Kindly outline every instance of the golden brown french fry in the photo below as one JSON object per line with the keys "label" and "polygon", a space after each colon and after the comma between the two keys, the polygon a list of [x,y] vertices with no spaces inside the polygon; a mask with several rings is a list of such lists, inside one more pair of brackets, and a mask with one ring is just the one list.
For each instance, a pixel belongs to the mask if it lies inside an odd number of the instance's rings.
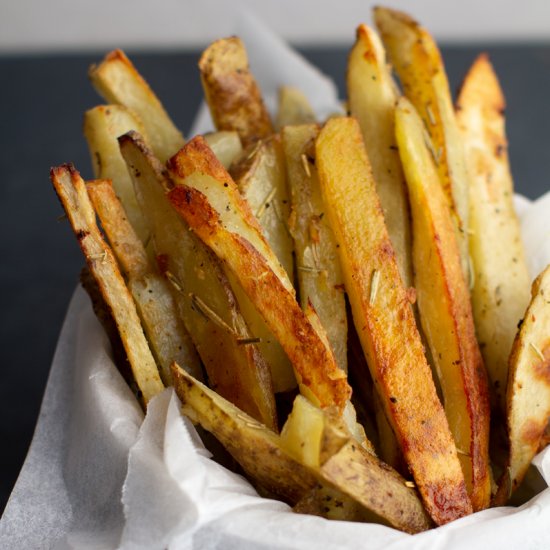
{"label": "golden brown french fry", "polygon": [[384,213],[387,228],[395,252],[401,276],[406,287],[412,287],[411,228],[406,185],[395,139],[395,105],[398,98],[398,92],[386,63],[384,49],[377,34],[366,25],[360,25],[357,30],[357,40],[348,57],[347,84],[349,108],[352,116],[356,117],[359,123],[376,184],[377,191]]}
{"label": "golden brown french fry", "polygon": [[532,288],[532,297],[513,345],[510,358],[507,394],[507,420],[510,445],[510,455],[508,467],[508,476],[512,482],[511,490],[516,490],[524,477],[531,461],[537,451],[550,419],[550,265],[539,276],[534,282]]}
{"label": "golden brown french fry", "polygon": [[151,264],[144,247],[126,218],[126,214],[122,205],[115,194],[112,184],[109,180],[96,180],[87,183],[86,187],[92,203],[127,281],[127,285],[136,304],[142,323],[153,353],[159,366],[163,382],[167,385],[171,384],[170,366],[175,360],[196,378],[202,379],[201,365],[189,334],[180,319],[168,283]]}
{"label": "golden brown french fry", "polygon": [[443,409],[439,401],[416,326],[407,290],[403,286],[384,220],[358,124],[354,119],[341,117],[328,120],[316,141],[316,163],[327,213],[339,246],[340,261],[356,327],[375,383],[392,426],[428,512],[437,524],[442,524],[472,512],[456,450]]}
{"label": "golden brown french fry", "polygon": [[62,165],[51,170],[51,180],[68,217],[90,270],[97,282],[104,298],[110,308],[118,328],[132,371],[133,375],[145,404],[164,389],[156,364],[148,345],[133,301],[127,289],[112,252],[100,233],[96,223],[94,210],[88,196],[84,182],[75,168],[71,165]]}
{"label": "golden brown french fry", "polygon": [[463,83],[457,103],[457,120],[463,135],[470,178],[469,246],[473,265],[474,281],[471,293],[476,330],[481,350],[490,379],[494,405],[505,411],[506,385],[508,376],[508,359],[518,324],[529,302],[530,279],[527,270],[519,224],[513,204],[513,184],[508,160],[504,118],[505,100],[496,75],[487,56],[480,55],[470,69]]}
{"label": "golden brown french fry", "polygon": [[248,205],[240,195],[234,182],[212,153],[202,138],[198,136],[192,140],[175,156],[168,162],[168,172],[178,185],[167,194],[171,204],[199,238],[220,258],[235,276],[274,334],[291,360],[301,392],[321,407],[335,406],[342,412],[351,392],[345,373],[338,368],[332,351],[319,335],[297,303],[292,284],[262,235],[259,225]]}
{"label": "golden brown french fry", "polygon": [[[95,89],[107,102],[122,105],[128,108],[138,116],[146,130],[147,139],[156,156],[163,162],[183,146],[184,142],[183,136],[172,121],[157,97],[122,50],[114,50],[106,55],[102,62],[96,65],[92,65],[89,70],[89,77]],[[139,127],[132,130],[139,131]]]}
{"label": "golden brown french fry", "polygon": [[249,69],[247,54],[243,43],[237,36],[214,41],[203,53],[199,61],[199,67],[206,101],[208,105],[215,125],[218,130],[237,131],[245,147],[253,141],[269,136],[273,131],[272,123],[263,101],[259,87]]}
{"label": "golden brown french fry", "polygon": [[453,433],[474,511],[488,507],[490,496],[490,471],[488,451],[489,437],[489,401],[487,377],[476,338],[468,288],[460,265],[460,257],[448,208],[431,153],[422,138],[423,123],[412,104],[405,98],[401,98],[396,109],[396,135],[409,190],[413,224],[413,260],[416,290],[421,322],[440,380],[449,425]]}
{"label": "golden brown french fry", "polygon": [[[183,404],[183,412],[217,437],[248,474],[263,487],[292,504],[296,503],[316,485],[317,481],[332,488],[331,494],[340,501],[345,502],[347,510],[351,508],[354,501],[364,517],[372,511],[386,523],[410,533],[420,532],[429,528],[430,523],[414,490],[407,485],[404,479],[363,449],[352,440],[340,439],[318,466],[306,466],[286,451],[280,436],[273,433],[174,365],[173,374],[175,389]],[[355,483],[348,483],[352,477]]]}
{"label": "golden brown french fry", "polygon": [[163,167],[136,133],[129,133],[119,139],[122,154],[131,169],[137,196],[152,229],[152,237],[161,271],[172,285],[178,310],[203,362],[211,384],[214,389],[253,417],[259,419],[271,429],[277,430],[276,410],[269,369],[258,350],[238,309],[234,295],[222,268],[210,252],[188,228],[170,206],[165,194],[173,184],[163,173]]}
{"label": "golden brown french fry", "polygon": [[241,141],[237,132],[231,131],[220,131],[218,132],[213,132],[203,135],[206,141],[224,167],[227,169],[231,166],[233,162],[239,158],[243,151]]}
{"label": "golden brown french fry", "polygon": [[118,196],[122,203],[132,226],[142,242],[146,242],[149,234],[149,230],[136,199],[131,178],[126,165],[120,153],[117,137],[133,129],[146,137],[143,125],[137,116],[131,111],[122,105],[99,105],[85,112],[83,130],[90,152],[94,172],[96,179],[110,179]]}
{"label": "golden brown french fry", "polygon": [[326,216],[314,158],[314,142],[319,130],[316,125],[286,126],[282,132],[282,137],[291,196],[292,214],[290,220],[290,230],[294,239],[300,297],[302,310],[311,302],[325,330],[339,366],[347,373],[347,320],[342,275],[334,235]]}
{"label": "golden brown french fry", "polygon": [[469,223],[468,214],[469,210],[468,175],[466,170],[462,138],[457,126],[449,85],[442,58],[436,43],[430,34],[407,14],[386,8],[378,7],[374,9],[374,18],[391,62],[400,79],[404,93],[418,111],[428,132],[423,137],[428,145],[436,164],[441,184],[453,213],[453,220],[456,237],[461,256],[461,264],[464,275],[468,281],[470,266],[468,243]]}
{"label": "golden brown french fry", "polygon": [[316,119],[315,114],[309,102],[303,93],[297,88],[290,86],[282,86],[279,88],[277,113],[276,122],[276,127],[279,132],[283,127],[289,125],[297,125],[315,123]]}
{"label": "golden brown french fry", "polygon": [[[293,256],[293,242],[288,230],[289,202],[284,160],[279,138],[274,136],[255,144],[247,155],[233,166],[231,172],[241,194],[245,198],[261,226],[264,237],[288,275],[289,280],[293,280],[294,263]],[[262,340],[258,346],[271,368],[275,392],[287,391],[296,387],[296,381],[290,360],[256,308],[236,281],[233,287],[246,320],[253,334]]]}

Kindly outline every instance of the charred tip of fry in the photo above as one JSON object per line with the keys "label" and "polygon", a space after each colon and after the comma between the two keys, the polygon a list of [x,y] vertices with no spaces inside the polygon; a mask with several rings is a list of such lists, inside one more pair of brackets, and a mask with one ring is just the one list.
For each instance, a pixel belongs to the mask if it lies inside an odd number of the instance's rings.
{"label": "charred tip of fry", "polygon": [[380,271],[376,270],[374,270],[372,274],[371,281],[369,300],[369,304],[372,305],[375,303],[376,298],[378,291],[380,276]]}

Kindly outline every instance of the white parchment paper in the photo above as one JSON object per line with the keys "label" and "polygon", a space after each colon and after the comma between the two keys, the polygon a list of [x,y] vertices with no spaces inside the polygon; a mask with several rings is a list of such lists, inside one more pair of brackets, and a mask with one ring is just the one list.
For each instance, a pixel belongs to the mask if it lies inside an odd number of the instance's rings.
{"label": "white parchment paper", "polygon": [[[187,549],[349,548],[390,549],[453,549],[486,550],[491,547],[533,549],[550,548],[550,488],[545,488],[525,505],[487,510],[414,537],[383,526],[327,521],[319,517],[294,515],[286,504],[260,498],[246,480],[213,462],[190,422],[180,416],[178,399],[170,388],[152,400],[145,417],[110,359],[108,342],[91,309],[87,296],[79,287],[73,296],[58,344],[32,445],[0,524],[0,548]],[[290,84],[300,87],[308,96],[320,118],[340,108],[335,85],[307,63],[259,23],[246,16],[237,32],[246,41],[253,70],[272,105],[279,85]],[[533,203],[518,197],[517,202],[532,277],[550,262],[550,193]],[[550,480],[550,449],[537,456],[535,463],[547,485]],[[209,129],[209,116],[201,107],[193,133]]]}

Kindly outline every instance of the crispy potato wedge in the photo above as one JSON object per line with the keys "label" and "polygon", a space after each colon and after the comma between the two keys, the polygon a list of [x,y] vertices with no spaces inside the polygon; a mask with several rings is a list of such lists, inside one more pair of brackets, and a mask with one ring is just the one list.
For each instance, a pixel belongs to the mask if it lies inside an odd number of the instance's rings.
{"label": "crispy potato wedge", "polygon": [[150,262],[144,247],[127,219],[123,206],[116,196],[110,180],[95,180],[86,184],[87,191],[101,224],[127,280],[127,286],[134,300],[153,354],[160,368],[161,376],[165,385],[171,385],[170,366],[175,360],[197,379],[202,379],[201,364],[189,334],[179,317],[169,284],[166,280]]}
{"label": "crispy potato wedge", "polygon": [[165,193],[174,184],[165,176],[161,165],[137,134],[129,133],[119,139],[122,154],[130,168],[137,196],[152,229],[152,238],[159,262],[160,270],[171,284],[179,313],[189,333],[204,364],[210,383],[214,389],[253,417],[259,419],[271,429],[277,430],[276,410],[269,369],[258,350],[239,311],[233,292],[219,262],[193,233],[188,228],[170,206]]}
{"label": "crispy potato wedge", "polygon": [[453,220],[457,241],[461,256],[461,266],[468,281],[469,267],[468,234],[469,230],[469,210],[468,175],[466,169],[462,138],[457,126],[449,85],[442,58],[436,43],[430,33],[405,13],[377,6],[374,10],[374,18],[391,62],[401,82],[404,93],[418,111],[427,129],[427,134],[424,138],[428,144],[435,161],[441,184],[453,213]]}
{"label": "crispy potato wedge", "polygon": [[200,74],[206,101],[216,128],[220,130],[237,131],[245,147],[252,142],[270,135],[273,131],[272,123],[263,101],[259,87],[249,69],[247,53],[243,43],[237,36],[214,41],[202,54],[199,63]]}
{"label": "crispy potato wedge", "polygon": [[242,155],[243,149],[238,133],[233,131],[221,131],[217,132],[212,132],[204,135],[204,138],[218,159],[227,170],[230,167],[234,161]]}
{"label": "crispy potato wedge", "polygon": [[[106,55],[102,62],[96,65],[92,65],[89,70],[89,77],[94,88],[107,102],[122,105],[128,108],[138,116],[146,130],[147,139],[156,156],[163,162],[183,146],[184,142],[183,136],[172,121],[157,97],[122,50],[114,50]],[[139,131],[139,127],[132,130]]]}
{"label": "crispy potato wedge", "polygon": [[[260,141],[250,147],[244,157],[233,165],[231,172],[241,194],[247,201],[261,226],[263,235],[288,275],[289,280],[293,281],[294,275],[293,242],[288,230],[287,222],[289,215],[289,202],[284,161],[279,138],[274,136],[265,140]],[[296,388],[296,381],[290,360],[256,308],[239,284],[235,280],[233,286],[243,313],[252,333],[260,339],[259,347],[271,368],[275,393],[286,391]],[[230,280],[234,277],[228,273]]]}
{"label": "crispy potato wedge", "polygon": [[440,380],[449,425],[454,436],[474,511],[488,507],[490,496],[490,471],[488,451],[489,437],[489,401],[487,377],[476,338],[468,288],[460,264],[460,257],[448,208],[432,156],[422,137],[423,123],[412,104],[405,98],[401,98],[396,109],[396,135],[408,185],[413,224],[413,257],[416,290],[421,322]]}
{"label": "crispy potato wedge", "polygon": [[442,524],[472,512],[456,450],[443,409],[439,401],[416,326],[408,294],[402,283],[382,212],[358,123],[353,118],[331,118],[325,125],[316,141],[316,163],[327,213],[339,246],[340,261],[357,331],[384,408],[411,470],[427,511],[437,524]]}
{"label": "crispy potato wedge", "polygon": [[316,122],[316,116],[309,102],[304,94],[297,88],[290,86],[282,86],[279,88],[277,113],[276,120],[276,128],[279,132],[284,126],[291,125],[311,124]]}
{"label": "crispy potato wedge", "polygon": [[133,228],[142,242],[146,242],[149,232],[147,225],[136,199],[131,177],[120,153],[117,137],[131,130],[135,130],[147,138],[143,124],[130,110],[122,105],[99,105],[85,112],[83,130],[90,152],[94,174],[97,179],[110,179]]}
{"label": "crispy potato wedge", "polygon": [[529,302],[530,280],[526,264],[519,224],[513,202],[513,184],[508,160],[504,118],[505,100],[496,75],[487,56],[481,54],[471,67],[463,83],[456,106],[458,123],[463,136],[470,178],[469,245],[473,266],[474,282],[471,293],[476,330],[481,350],[489,375],[494,403],[501,411],[505,410],[506,386],[508,375],[508,359],[518,324]]}
{"label": "crispy potato wedge", "polygon": [[[355,508],[355,514],[366,516],[369,509],[382,518],[384,522],[411,533],[423,531],[430,527],[430,523],[414,490],[408,487],[404,479],[348,438],[339,438],[333,433],[328,435],[331,445],[331,455],[323,455],[324,462],[317,467],[307,466],[288,453],[282,442],[282,437],[272,432],[190,376],[175,364],[173,368],[174,387],[183,404],[183,412],[217,437],[253,480],[267,490],[292,504],[296,503],[319,483],[330,488],[330,494],[336,499],[343,502],[348,510]],[[301,434],[310,441],[312,436],[306,431]],[[325,421],[331,433],[331,422],[325,416]],[[351,476],[355,483],[348,483]]]}
{"label": "crispy potato wedge", "polygon": [[234,182],[212,153],[202,138],[198,136],[189,142],[168,164],[168,171],[178,185],[167,194],[172,205],[200,239],[221,259],[238,280],[244,290],[261,314],[291,360],[301,392],[321,407],[335,406],[342,412],[351,392],[345,373],[338,368],[332,351],[319,335],[297,303],[292,284],[262,235],[260,227],[249,206],[240,195]]}
{"label": "crispy potato wedge", "polygon": [[376,188],[383,210],[387,228],[396,256],[402,280],[406,287],[412,287],[411,229],[406,184],[395,140],[395,105],[398,98],[398,92],[386,63],[384,49],[377,34],[366,25],[360,25],[357,30],[357,39],[348,57],[347,78],[348,102],[351,115],[357,118],[359,123],[376,184]]}
{"label": "crispy potato wedge", "polygon": [[532,459],[538,450],[550,418],[550,265],[539,276],[534,282],[532,288],[532,297],[513,345],[510,357],[507,397],[507,419],[510,448],[508,475],[512,483],[511,490],[517,489],[524,477]]}
{"label": "crispy potato wedge", "polygon": [[96,223],[94,210],[88,196],[84,182],[75,168],[71,165],[62,165],[51,170],[51,180],[68,217],[90,270],[99,285],[100,290],[112,313],[122,340],[135,380],[145,404],[164,389],[155,361],[147,343],[134,303],[127,289],[112,252],[100,233]]}
{"label": "crispy potato wedge", "polygon": [[334,235],[326,216],[315,164],[314,142],[320,129],[315,125],[286,126],[282,132],[282,138],[291,197],[292,214],[290,220],[290,230],[294,239],[301,306],[303,310],[311,303],[327,333],[328,339],[333,350],[339,367],[347,372],[347,319],[342,275]]}

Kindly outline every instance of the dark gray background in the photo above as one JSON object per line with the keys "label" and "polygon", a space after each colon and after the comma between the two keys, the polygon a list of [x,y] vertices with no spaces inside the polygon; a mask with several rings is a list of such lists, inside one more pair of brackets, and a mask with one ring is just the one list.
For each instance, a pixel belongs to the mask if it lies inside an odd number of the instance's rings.
{"label": "dark gray background", "polygon": [[[87,81],[87,66],[103,56],[98,55],[28,57],[0,57],[0,232],[0,425],[0,511],[4,508],[23,461],[31,439],[57,338],[68,302],[75,287],[83,260],[68,224],[57,220],[62,211],[49,181],[49,167],[65,162],[73,162],[85,177],[92,177],[91,166],[81,128],[83,111],[101,102]],[[500,77],[508,102],[508,130],[512,167],[517,190],[533,199],[550,188],[550,110],[547,103],[550,96],[550,46],[479,46],[442,48],[452,88],[456,89],[478,51],[488,51]],[[188,130],[201,99],[200,84],[196,67],[198,53],[131,54],[131,58],[159,96],[179,127]],[[347,49],[308,48],[304,52],[310,60],[335,79],[344,97],[344,77]]]}

